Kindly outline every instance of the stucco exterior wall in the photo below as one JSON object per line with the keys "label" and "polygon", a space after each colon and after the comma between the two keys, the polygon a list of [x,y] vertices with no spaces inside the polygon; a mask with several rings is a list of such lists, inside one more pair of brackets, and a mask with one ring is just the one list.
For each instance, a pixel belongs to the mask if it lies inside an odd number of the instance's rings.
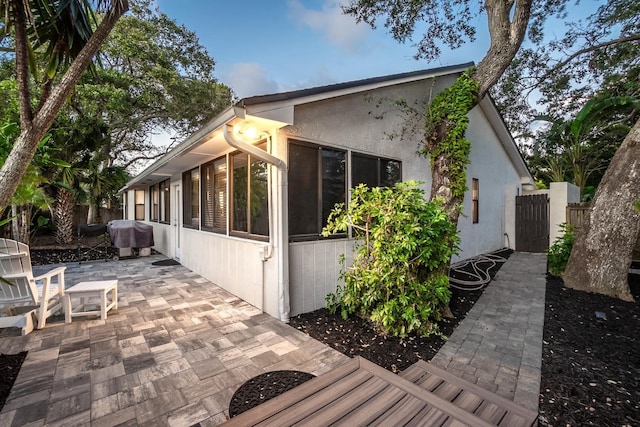
{"label": "stucco exterior wall", "polygon": [[[413,108],[424,109],[429,93],[434,94],[454,81],[452,77],[439,78],[436,83],[425,81],[377,90],[374,94],[356,94],[297,107],[295,111],[295,125],[284,128],[281,138],[295,138],[323,145],[391,158],[402,161],[402,180],[422,180],[426,196],[429,195],[431,176],[429,160],[417,154],[421,144],[423,127],[420,119],[406,125],[407,115],[401,113],[393,101],[403,100]],[[470,190],[464,200],[464,216],[460,216],[459,227],[461,239],[461,254],[453,260],[463,259],[515,244],[515,196],[520,190],[520,178],[479,106],[470,113],[471,120],[467,136],[472,141],[471,160],[467,176],[469,189],[473,178],[478,178],[480,184],[479,223],[472,224]],[[290,243],[290,277],[291,313],[296,314],[311,311],[325,306],[325,294],[335,291],[340,271],[339,256],[344,253],[351,258],[353,242],[347,239],[340,240]]]}
{"label": "stucco exterior wall", "polygon": [[463,215],[459,217],[458,227],[461,239],[459,255],[454,260],[465,259],[505,247],[511,244],[514,248],[515,240],[515,197],[520,187],[520,178],[510,161],[495,132],[487,120],[481,108],[475,107],[469,114],[470,122],[467,132],[467,137],[471,142],[470,162],[467,172],[467,187],[470,189],[474,178],[479,180],[479,221],[474,225],[472,221],[472,199],[470,190],[465,195],[463,206]]}

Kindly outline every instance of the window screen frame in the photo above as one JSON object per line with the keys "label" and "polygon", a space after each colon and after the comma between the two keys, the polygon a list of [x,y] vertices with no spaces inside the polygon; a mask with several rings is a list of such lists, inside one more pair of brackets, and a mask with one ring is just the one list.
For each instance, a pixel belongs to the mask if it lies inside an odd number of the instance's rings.
{"label": "window screen frame", "polygon": [[[200,166],[198,166],[182,173],[182,183],[183,219],[182,225],[184,228],[195,229],[200,229],[200,189],[201,179]],[[197,174],[198,180],[198,196],[193,197],[193,188],[194,174]],[[194,205],[194,198],[198,203],[197,209],[193,209]],[[192,216],[196,210],[197,217]]]}
{"label": "window screen frame", "polygon": [[[235,151],[228,154],[227,171],[228,192],[227,195],[227,214],[228,232],[229,236],[244,238],[261,241],[269,241],[271,230],[271,222],[270,217],[272,209],[271,208],[270,192],[271,182],[271,169],[270,165],[257,157],[241,151]],[[256,221],[252,213],[254,200],[254,191],[255,179],[252,181],[252,173],[255,168],[255,162],[262,164],[265,169],[265,186],[264,190],[266,197],[260,199],[261,206],[260,211],[266,214],[266,234],[257,234]],[[245,196],[246,204],[243,208],[243,213],[246,218],[246,229],[244,230],[235,228],[236,224],[236,215],[240,213],[236,209],[236,202],[235,191],[239,188],[235,178],[235,158],[245,157],[246,161],[244,168],[246,168],[246,192]],[[267,152],[268,146],[266,140],[256,143],[254,146]]]}
{"label": "window screen frame", "polygon": [[149,212],[150,216],[149,221],[154,222],[159,222],[159,204],[160,200],[159,193],[159,182],[149,187]]}
{"label": "window screen frame", "polygon": [[170,185],[170,179],[162,180],[158,185],[159,191],[159,215],[158,222],[164,224],[169,224],[171,217],[171,208]]}
{"label": "window screen frame", "polygon": [[[326,207],[324,203],[324,196],[326,184],[323,174],[323,151],[329,151],[342,154],[343,169],[342,176],[343,180],[342,189],[342,200],[337,201],[346,204],[348,191],[348,162],[349,150],[314,143],[294,138],[289,138],[287,142],[289,154],[289,168],[291,171],[292,163],[292,146],[298,146],[316,150],[315,161],[315,169],[316,167],[315,179],[308,188],[296,188],[296,180],[289,178],[288,204],[289,221],[289,242],[296,242],[343,238],[347,238],[347,233],[339,233],[326,237],[321,234],[326,219],[323,214]],[[305,233],[297,233],[290,231],[294,228],[292,225],[292,197],[308,196],[311,191],[315,192],[310,197],[315,197],[315,216],[312,220],[315,225],[313,232]]]}
{"label": "window screen frame", "polygon": [[361,181],[356,182],[354,175],[355,169],[356,159],[370,160],[375,162],[376,185],[370,185],[365,183],[369,188],[376,187],[390,187],[387,185],[383,185],[383,166],[389,162],[395,162],[399,164],[398,177],[399,178],[393,185],[402,181],[402,161],[395,159],[352,151],[350,157],[351,161],[349,166],[351,181],[351,189],[362,183]]}
{"label": "window screen frame", "polygon": [[145,220],[146,211],[145,204],[145,190],[141,189],[135,189],[134,192],[134,220],[141,220],[141,221]]}
{"label": "window screen frame", "polygon": [[[229,160],[227,155],[223,155],[201,165],[201,230],[221,234],[226,234],[228,230],[228,216],[229,196],[228,192],[229,172]],[[224,164],[224,182],[222,183],[223,193],[222,209],[216,203],[217,193],[221,188],[219,185],[219,174],[216,174],[217,166]],[[207,201],[208,192],[211,191],[210,199]],[[210,171],[210,176],[206,176],[208,171]],[[210,212],[206,212],[209,207]],[[211,215],[210,220],[207,215]],[[221,217],[222,221],[217,220]]]}

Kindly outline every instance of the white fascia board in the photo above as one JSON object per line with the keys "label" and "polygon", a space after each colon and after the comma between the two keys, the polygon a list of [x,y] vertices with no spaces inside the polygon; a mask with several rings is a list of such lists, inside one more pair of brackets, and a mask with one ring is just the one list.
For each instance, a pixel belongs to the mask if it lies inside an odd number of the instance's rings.
{"label": "white fascia board", "polygon": [[487,95],[481,100],[479,104],[486,117],[499,139],[504,149],[521,179],[521,184],[533,184],[534,180],[513,138],[492,99]]}
{"label": "white fascia board", "polygon": [[282,105],[275,108],[270,102],[265,104],[250,105],[246,107],[245,106],[247,115],[253,116],[272,121],[277,122],[283,125],[292,125],[294,120],[294,105]]}

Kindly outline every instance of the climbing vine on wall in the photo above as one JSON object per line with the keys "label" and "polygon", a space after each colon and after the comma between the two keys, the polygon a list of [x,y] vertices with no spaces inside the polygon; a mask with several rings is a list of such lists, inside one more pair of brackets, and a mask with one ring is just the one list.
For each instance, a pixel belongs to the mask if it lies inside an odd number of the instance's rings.
{"label": "climbing vine on wall", "polygon": [[469,161],[471,143],[465,136],[469,121],[468,113],[477,102],[478,84],[472,77],[475,68],[470,68],[457,79],[454,84],[440,92],[432,101],[427,111],[425,122],[425,147],[420,151],[424,156],[430,158],[432,165],[439,156],[443,155],[449,159],[450,187],[453,197],[463,197],[466,190],[466,167]]}

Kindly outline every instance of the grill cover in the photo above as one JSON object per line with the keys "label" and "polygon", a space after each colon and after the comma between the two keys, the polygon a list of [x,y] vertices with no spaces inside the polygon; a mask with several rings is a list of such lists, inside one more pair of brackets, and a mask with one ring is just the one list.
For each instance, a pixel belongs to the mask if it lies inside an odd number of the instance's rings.
{"label": "grill cover", "polygon": [[114,220],[109,223],[109,231],[113,246],[117,248],[145,248],[154,246],[153,230],[153,226],[130,220]]}

